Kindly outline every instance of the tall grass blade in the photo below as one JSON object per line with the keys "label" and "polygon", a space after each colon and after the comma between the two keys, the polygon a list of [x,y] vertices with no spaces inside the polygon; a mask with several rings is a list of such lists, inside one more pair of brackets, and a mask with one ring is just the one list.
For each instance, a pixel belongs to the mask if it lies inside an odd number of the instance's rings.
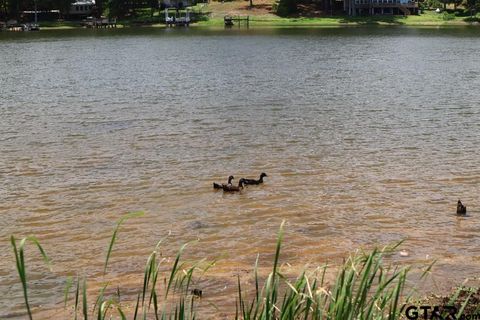
{"label": "tall grass blade", "polygon": [[79,299],[80,283],[79,278],[77,275],[76,288],[75,300],[74,313],[74,320],[77,320],[77,312],[79,305]]}
{"label": "tall grass blade", "polygon": [[136,320],[137,318],[139,305],[140,299],[140,294],[138,294],[137,297],[137,301],[135,306],[134,317],[133,315],[133,320]]}
{"label": "tall grass blade", "polygon": [[69,292],[73,284],[73,280],[72,277],[67,277],[65,288],[64,295],[64,309],[66,309],[67,305]]}
{"label": "tall grass blade", "polygon": [[18,248],[13,234],[10,238],[11,243],[14,251],[17,271],[19,275],[21,281],[27,313],[30,320],[32,320],[32,316],[30,307],[28,299],[28,294],[27,281],[26,268],[24,256],[24,247],[27,240],[31,241],[36,245],[40,252],[45,262],[50,270],[50,260],[45,252],[43,248],[35,237],[30,236],[22,239],[19,244]]}
{"label": "tall grass blade", "polygon": [[84,320],[88,320],[88,312],[87,295],[87,291],[86,280],[85,277],[83,281],[82,292],[82,307],[83,312]]}
{"label": "tall grass blade", "polygon": [[122,223],[131,218],[143,216],[145,212],[139,211],[137,212],[133,212],[128,214],[123,217],[118,221],[113,233],[112,236],[107,253],[105,261],[103,273],[104,273],[105,275],[108,264],[111,253],[113,249],[113,246],[115,242],[117,235],[119,229],[122,224]]}
{"label": "tall grass blade", "polygon": [[178,264],[182,253],[185,248],[188,244],[189,243],[187,243],[183,245],[178,252],[173,266],[171,271],[170,276],[166,290],[165,294],[165,298],[167,298],[172,283],[178,271]]}

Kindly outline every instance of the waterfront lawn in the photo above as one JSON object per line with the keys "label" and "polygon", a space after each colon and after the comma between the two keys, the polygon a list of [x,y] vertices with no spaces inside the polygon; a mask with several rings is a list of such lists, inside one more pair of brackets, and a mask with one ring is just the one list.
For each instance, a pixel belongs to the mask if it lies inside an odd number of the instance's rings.
{"label": "waterfront lawn", "polygon": [[[469,25],[469,17],[458,16],[451,14],[437,13],[433,11],[426,11],[420,15],[411,15],[406,17],[402,16],[368,16],[356,17],[342,16],[320,17],[308,18],[304,17],[292,18],[284,18],[273,15],[264,15],[250,16],[250,26],[334,26],[357,25],[395,25],[418,26],[437,26],[460,25]],[[217,16],[211,18],[207,21],[198,22],[198,26],[223,26],[223,18]]]}
{"label": "waterfront lawn", "polygon": [[[480,13],[473,17],[459,11],[455,13],[442,12],[438,13],[432,10],[426,10],[420,15],[401,16],[385,15],[353,17],[344,15],[311,17],[280,17],[272,13],[270,8],[261,3],[249,9],[248,2],[240,1],[222,2],[212,2],[208,4],[198,4],[190,9],[191,16],[195,22],[192,26],[209,27],[224,27],[223,16],[228,15],[250,16],[250,27],[333,27],[367,25],[394,25],[417,26],[456,26],[477,25],[480,20]],[[116,20],[119,27],[144,26],[163,27],[164,11],[155,10],[152,14],[151,8],[138,8],[134,16]],[[64,29],[80,27],[79,21],[44,22],[40,21],[41,28],[52,29]],[[180,15],[185,16],[185,10],[180,10]],[[257,3],[265,0],[256,0]]]}

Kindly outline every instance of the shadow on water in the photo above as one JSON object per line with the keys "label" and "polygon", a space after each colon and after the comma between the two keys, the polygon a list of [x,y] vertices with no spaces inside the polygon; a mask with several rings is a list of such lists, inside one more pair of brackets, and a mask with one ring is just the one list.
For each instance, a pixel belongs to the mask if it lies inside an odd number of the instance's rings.
{"label": "shadow on water", "polygon": [[[292,27],[279,26],[269,27],[252,27],[248,29],[225,29],[221,27],[201,27],[195,26],[188,28],[161,28],[139,27],[112,29],[80,29],[46,30],[39,32],[0,32],[0,42],[13,40],[18,41],[59,41],[76,38],[95,38],[99,39],[129,37],[180,37],[243,36],[320,36],[340,36],[344,37],[371,36],[401,36],[410,35],[432,37],[443,37],[447,36],[464,37],[479,37],[478,26],[454,26],[450,27],[428,26],[404,26],[404,16],[376,16],[371,18],[361,17],[344,17],[341,22],[347,24],[343,26],[325,27],[298,26]],[[346,25],[349,23],[355,23],[358,25]]]}

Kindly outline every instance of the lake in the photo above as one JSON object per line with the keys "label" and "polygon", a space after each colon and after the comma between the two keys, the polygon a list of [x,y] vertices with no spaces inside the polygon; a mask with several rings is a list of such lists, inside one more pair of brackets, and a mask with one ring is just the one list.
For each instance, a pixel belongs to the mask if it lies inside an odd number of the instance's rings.
{"label": "lake", "polygon": [[[215,303],[223,310],[234,310],[237,274],[249,278],[258,253],[263,266],[271,266],[278,227],[286,219],[282,262],[289,262],[292,269],[340,261],[356,249],[387,245],[406,239],[402,246],[410,256],[393,255],[390,262],[423,266],[437,259],[433,274],[436,286],[425,289],[437,293],[480,273],[480,246],[479,231],[480,139],[480,33],[477,28],[354,27],[350,28],[168,29],[67,30],[32,33],[0,33],[0,247],[0,319],[23,318],[23,297],[8,236],[36,235],[52,260],[52,272],[46,268],[33,245],[27,245],[27,268],[31,301],[35,311],[62,309],[66,276],[87,275],[93,289],[106,279],[121,287],[126,300],[134,301],[142,282],[145,261],[157,242],[171,232],[159,251],[171,258],[182,244],[191,241],[184,254],[186,260],[219,259],[198,284],[204,289],[204,304]],[[225,182],[228,176],[256,178],[262,172],[269,174],[262,186],[250,186],[239,195],[213,191],[212,182]],[[115,224],[127,212],[144,210],[145,216],[128,220],[121,226],[105,279],[102,266]],[[461,199],[470,212],[466,218],[455,216],[457,199]]]}

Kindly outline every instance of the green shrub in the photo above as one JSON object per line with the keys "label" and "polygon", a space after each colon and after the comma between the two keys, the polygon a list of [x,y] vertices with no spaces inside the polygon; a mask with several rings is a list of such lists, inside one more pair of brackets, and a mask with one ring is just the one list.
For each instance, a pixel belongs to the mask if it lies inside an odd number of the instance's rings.
{"label": "green shrub", "polygon": [[444,12],[443,15],[442,19],[446,21],[453,20],[454,20],[456,16],[454,15],[456,14],[452,13]]}
{"label": "green shrub", "polygon": [[276,7],[276,11],[277,15],[282,16],[287,16],[293,14],[297,12],[297,0],[279,0],[277,5]]}
{"label": "green shrub", "polygon": [[443,7],[443,3],[441,1],[437,0],[427,0],[425,1],[420,3],[420,6],[424,7],[426,9],[434,9]]}

